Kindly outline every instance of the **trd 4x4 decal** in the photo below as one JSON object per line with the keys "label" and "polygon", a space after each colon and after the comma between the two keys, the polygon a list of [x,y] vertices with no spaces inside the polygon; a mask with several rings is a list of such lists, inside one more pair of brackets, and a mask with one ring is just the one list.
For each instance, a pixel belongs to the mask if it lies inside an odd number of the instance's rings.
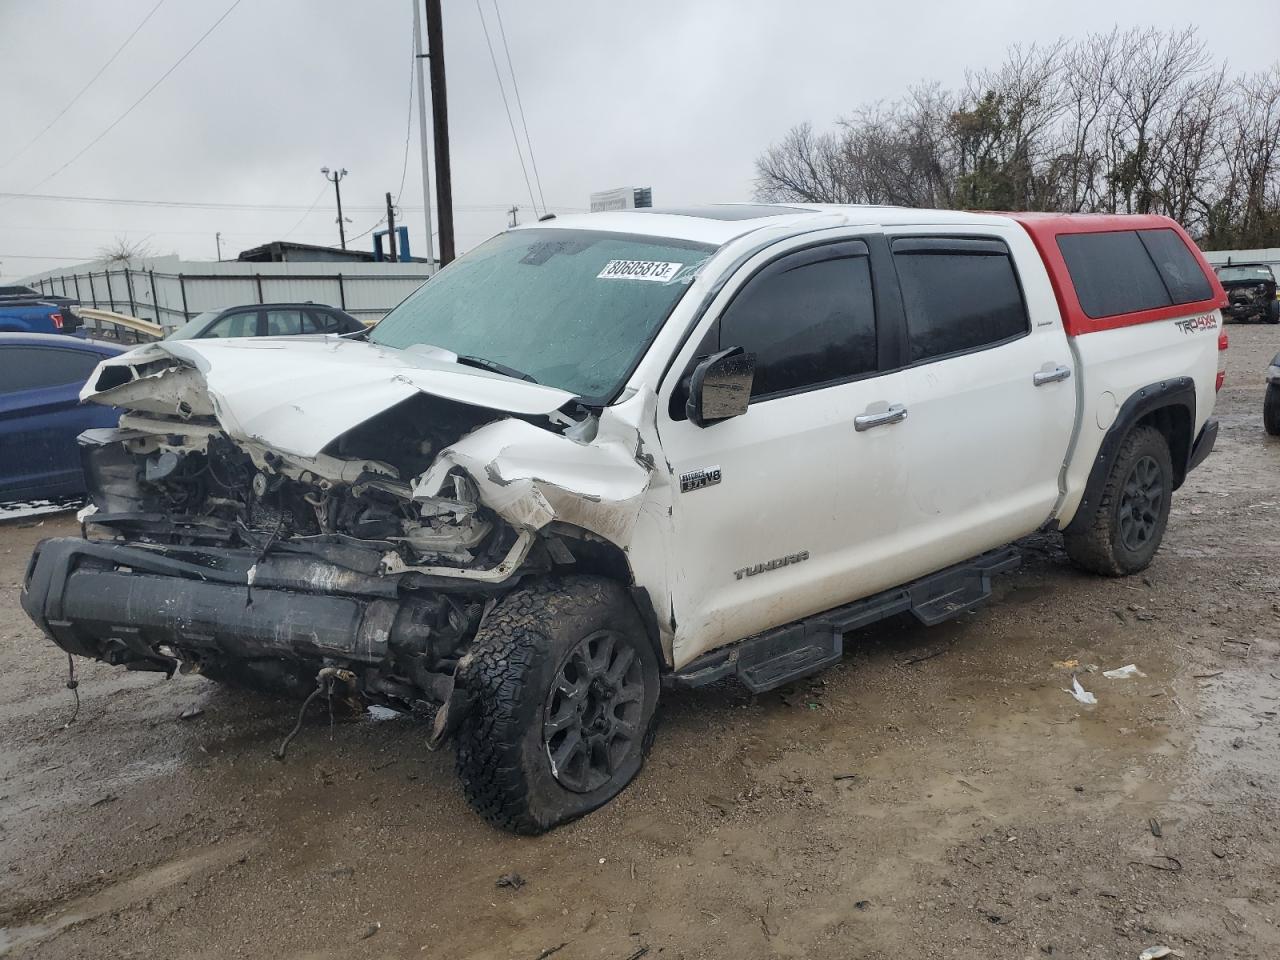
{"label": "trd 4x4 decal", "polygon": [[1217,320],[1213,313],[1194,317],[1177,320],[1173,323],[1185,334],[1217,329]]}

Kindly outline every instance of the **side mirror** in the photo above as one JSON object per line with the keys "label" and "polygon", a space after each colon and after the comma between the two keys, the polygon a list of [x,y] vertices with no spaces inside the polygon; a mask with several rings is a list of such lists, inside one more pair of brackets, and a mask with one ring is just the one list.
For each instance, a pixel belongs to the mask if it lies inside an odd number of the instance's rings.
{"label": "side mirror", "polygon": [[741,347],[733,347],[714,354],[698,363],[691,376],[686,411],[687,418],[698,427],[705,427],[720,421],[745,414],[748,408],[754,375],[755,355],[745,353]]}

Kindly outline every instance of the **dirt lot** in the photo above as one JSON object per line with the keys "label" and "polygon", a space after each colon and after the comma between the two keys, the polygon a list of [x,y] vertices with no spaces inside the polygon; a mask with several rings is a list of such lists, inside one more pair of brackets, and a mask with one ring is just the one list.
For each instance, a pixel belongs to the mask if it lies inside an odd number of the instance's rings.
{"label": "dirt lot", "polygon": [[[799,689],[754,699],[732,685],[666,696],[657,746],[639,780],[606,810],[539,839],[513,838],[488,828],[463,805],[448,755],[424,750],[425,731],[408,720],[328,725],[318,710],[282,764],[271,755],[297,708],[184,676],[171,681],[82,662],[80,716],[70,727],[65,658],[36,632],[16,603],[31,544],[75,529],[68,517],[0,524],[0,955],[51,958],[117,957],[600,958],[1133,958],[1160,943],[1197,959],[1280,957],[1280,601],[1273,531],[1280,516],[1280,445],[1261,430],[1262,371],[1280,343],[1280,327],[1233,327],[1218,449],[1176,497],[1166,544],[1146,575],[1112,582],[1075,573],[1052,538],[1024,543],[1025,568],[1000,580],[996,601],[964,620],[929,630],[904,620],[851,637],[844,664]],[[1069,696],[1072,659],[1099,704],[1084,707]],[[1146,677],[1114,680],[1099,673],[1132,662]],[[514,872],[523,886],[495,885]]]}

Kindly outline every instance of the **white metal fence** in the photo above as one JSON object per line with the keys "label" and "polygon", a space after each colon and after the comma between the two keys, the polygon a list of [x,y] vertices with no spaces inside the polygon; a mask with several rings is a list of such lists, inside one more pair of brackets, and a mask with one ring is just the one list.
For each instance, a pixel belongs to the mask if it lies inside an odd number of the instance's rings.
{"label": "white metal fence", "polygon": [[316,262],[312,263],[184,262],[170,256],[121,264],[98,262],[53,270],[25,280],[45,295],[75,298],[85,304],[154,321],[170,331],[201,312],[252,303],[283,302],[317,302],[339,307],[362,321],[371,322],[379,319],[428,279],[434,267],[423,263],[368,263]]}

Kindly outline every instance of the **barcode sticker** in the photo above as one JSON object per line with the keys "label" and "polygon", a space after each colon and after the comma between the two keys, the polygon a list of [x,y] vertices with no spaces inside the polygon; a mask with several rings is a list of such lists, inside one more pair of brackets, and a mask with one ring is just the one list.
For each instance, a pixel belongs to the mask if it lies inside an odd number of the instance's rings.
{"label": "barcode sticker", "polygon": [[682,267],[682,263],[667,262],[622,260],[610,260],[597,276],[598,279],[621,280],[640,280],[665,282],[673,278]]}

